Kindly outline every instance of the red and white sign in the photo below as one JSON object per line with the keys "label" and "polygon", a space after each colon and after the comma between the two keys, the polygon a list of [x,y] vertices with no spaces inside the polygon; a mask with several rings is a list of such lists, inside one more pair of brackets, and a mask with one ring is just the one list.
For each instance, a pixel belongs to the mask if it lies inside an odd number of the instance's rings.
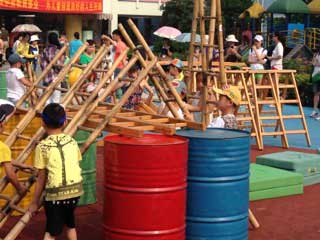
{"label": "red and white sign", "polygon": [[67,14],[72,13],[87,14],[98,13],[102,13],[103,9],[103,5],[102,0],[0,0],[0,9],[8,10],[23,11],[39,12],[58,13],[65,13]]}

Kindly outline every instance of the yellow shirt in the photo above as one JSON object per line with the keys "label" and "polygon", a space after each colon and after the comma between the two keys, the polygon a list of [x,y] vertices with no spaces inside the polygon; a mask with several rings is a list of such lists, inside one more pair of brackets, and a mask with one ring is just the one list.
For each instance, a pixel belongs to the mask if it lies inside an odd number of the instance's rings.
{"label": "yellow shirt", "polygon": [[[11,152],[9,147],[1,141],[0,142],[0,164],[1,164],[5,162],[11,162]],[[0,167],[0,175],[3,175],[2,170]]]}
{"label": "yellow shirt", "polygon": [[59,134],[57,135],[51,135],[40,142],[36,149],[34,162],[34,166],[38,169],[46,169],[47,178],[46,183],[46,192],[45,199],[48,201],[63,200],[78,197],[83,194],[81,170],[78,162],[82,159],[80,151],[76,141],[71,137],[65,134]]}
{"label": "yellow shirt", "polygon": [[30,47],[29,43],[24,43],[20,42],[17,47],[17,48],[16,52],[22,57],[28,58],[31,59],[35,57],[32,53],[29,53],[29,45]]}

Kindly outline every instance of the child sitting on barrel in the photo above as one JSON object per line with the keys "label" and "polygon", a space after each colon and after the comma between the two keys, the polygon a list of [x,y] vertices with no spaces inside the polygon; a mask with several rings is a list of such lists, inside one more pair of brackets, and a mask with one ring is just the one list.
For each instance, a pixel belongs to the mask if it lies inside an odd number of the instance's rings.
{"label": "child sitting on barrel", "polygon": [[[209,96],[210,96],[210,100],[214,102],[214,103],[210,105],[215,105],[221,113],[221,116],[218,117],[213,119],[209,125],[208,128],[221,128],[236,129],[238,128],[235,114],[241,101],[241,94],[239,90],[236,86],[228,86],[223,89],[219,89],[214,87],[212,88],[213,92],[211,92]],[[213,91],[214,92],[220,95],[219,100],[220,101],[216,101]]]}
{"label": "child sitting on barrel", "polygon": [[77,238],[74,213],[79,199],[83,192],[81,170],[79,163],[82,157],[77,142],[71,137],[63,133],[62,130],[66,122],[66,114],[64,109],[60,104],[52,103],[46,106],[42,114],[43,126],[49,136],[40,142],[36,149],[34,163],[35,168],[38,169],[38,174],[34,196],[31,204],[29,208],[29,212],[34,215],[42,203],[41,198],[42,193],[45,189],[44,203],[44,207],[47,220],[44,240],[49,240],[54,239],[61,234],[65,225],[67,226],[67,238],[71,240],[76,240]]}

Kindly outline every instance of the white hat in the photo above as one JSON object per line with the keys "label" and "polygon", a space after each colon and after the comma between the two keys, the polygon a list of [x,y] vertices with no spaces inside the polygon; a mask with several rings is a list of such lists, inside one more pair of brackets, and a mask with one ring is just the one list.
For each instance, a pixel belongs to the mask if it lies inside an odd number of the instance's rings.
{"label": "white hat", "polygon": [[263,42],[263,37],[260,35],[256,35],[254,38],[254,40],[261,42]]}
{"label": "white hat", "polygon": [[40,40],[38,36],[39,35],[32,35],[30,39],[30,42],[39,41]]}
{"label": "white hat", "polygon": [[228,35],[226,39],[227,42],[233,42],[238,43],[239,42],[236,38],[234,34],[230,34],[232,35]]}

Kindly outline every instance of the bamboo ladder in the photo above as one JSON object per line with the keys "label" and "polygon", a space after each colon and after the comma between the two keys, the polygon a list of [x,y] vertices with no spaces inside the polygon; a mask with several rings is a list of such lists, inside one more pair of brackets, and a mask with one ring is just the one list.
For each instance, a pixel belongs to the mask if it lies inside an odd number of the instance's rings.
{"label": "bamboo ladder", "polygon": [[[117,66],[121,60],[127,53],[128,49],[124,51],[108,72],[103,77],[94,91],[85,101],[81,106],[71,106],[69,105],[76,92],[80,87],[83,81],[90,73],[103,57],[103,51],[106,49],[100,49],[101,53],[96,56],[97,60],[92,64],[88,65],[85,77],[79,79],[67,94],[63,98],[62,103],[66,106],[68,118],[70,121],[64,130],[65,133],[72,135],[79,129],[90,131],[91,135],[83,145],[80,151],[85,152],[90,145],[99,135],[101,131],[106,130],[133,136],[142,136],[142,130],[151,130],[174,135],[176,127],[195,126],[199,126],[191,122],[175,119],[171,119],[166,117],[153,115],[121,109],[122,105],[126,102],[129,96],[133,93],[140,82],[150,73],[151,69],[156,63],[157,59],[155,58],[146,66],[124,95],[116,105],[104,104],[104,99],[112,94],[112,90],[119,81],[137,61],[139,57],[135,54],[129,62],[116,78],[106,88],[101,95],[100,92],[112,75]],[[29,222],[31,218],[30,214],[16,205],[21,199],[17,194],[11,198],[5,197],[8,201],[6,208],[0,216],[1,223],[4,224],[10,213],[14,210],[25,213],[18,223],[13,227],[4,239],[8,240],[15,239],[23,229],[25,225]],[[45,133],[42,127],[30,141],[30,143],[18,157],[16,161],[23,162],[27,158],[34,148],[37,142],[43,137]],[[29,188],[33,183],[34,179],[33,177],[26,183]]]}
{"label": "bamboo ladder", "polygon": [[[224,45],[222,19],[221,4],[221,0],[211,0],[211,5],[210,16],[205,16],[204,4],[204,0],[194,0],[194,8],[192,26],[191,43],[190,41],[188,68],[190,72],[194,71],[193,69],[194,47],[199,45],[195,41],[197,32],[198,22],[199,20],[199,27],[201,40],[200,44],[201,53],[201,61],[202,71],[204,76],[203,79],[202,100],[204,103],[208,103],[208,87],[211,79],[210,74],[210,67],[208,65],[211,59],[215,41],[216,25],[217,25],[218,38],[219,60],[219,75],[220,81],[218,81],[218,85],[223,85],[227,84],[226,72],[224,64]],[[205,104],[203,105],[202,120],[202,124],[204,129],[208,126],[209,120],[208,106]],[[249,219],[254,228],[258,228],[259,224],[257,220],[249,208]],[[208,44],[205,43],[206,20],[210,20],[209,33],[209,37]],[[248,90],[244,88],[245,94],[247,98],[246,103],[250,105],[249,101]],[[188,90],[190,90],[191,85],[189,82],[188,86]],[[244,87],[247,84],[243,84]],[[206,47],[208,50],[207,52]],[[252,115],[251,120],[252,122]]]}
{"label": "bamboo ladder", "polygon": [[[288,134],[304,134],[308,145],[311,146],[311,142],[300,98],[298,89],[294,75],[296,71],[294,70],[257,70],[255,71],[249,71],[252,80],[254,92],[254,97],[256,112],[256,121],[258,125],[258,128],[261,139],[262,147],[263,149],[263,137],[268,136],[281,137],[282,146],[285,148],[289,148],[288,138]],[[302,129],[286,129],[286,120],[301,120]],[[283,111],[285,104],[298,105],[298,114],[289,114],[285,115]],[[260,85],[255,83],[255,74],[265,74],[267,82]],[[275,110],[265,110],[264,105],[274,105]],[[288,91],[291,91],[292,98],[288,100]],[[280,82],[279,76],[280,76],[286,80]],[[271,90],[271,97],[267,96]]]}

